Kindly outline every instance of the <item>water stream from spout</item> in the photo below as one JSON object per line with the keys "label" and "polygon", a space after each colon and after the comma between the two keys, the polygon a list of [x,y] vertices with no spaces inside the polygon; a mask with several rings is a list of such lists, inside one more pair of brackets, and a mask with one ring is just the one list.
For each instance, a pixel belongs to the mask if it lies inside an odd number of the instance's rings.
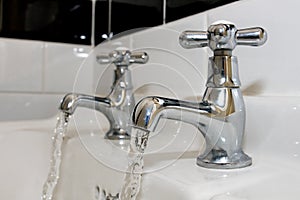
{"label": "water stream from spout", "polygon": [[132,128],[130,145],[130,149],[128,153],[128,167],[125,173],[124,180],[121,190],[121,192],[115,195],[112,195],[103,189],[100,189],[97,185],[96,190],[96,200],[136,200],[139,193],[142,179],[142,175],[144,166],[144,159],[143,161],[144,154],[147,144],[149,133],[148,131],[136,128]]}
{"label": "water stream from spout", "polygon": [[144,161],[143,159],[145,150],[147,146],[149,131],[147,131],[136,128],[133,127],[132,130],[131,135],[130,150],[128,154],[129,161],[127,171],[124,178],[124,183],[119,196],[120,196],[120,200],[135,200],[137,197],[139,193],[140,189],[142,176],[144,165]]}
{"label": "water stream from spout", "polygon": [[[136,200],[140,190],[142,176],[144,164],[144,159],[143,161],[144,154],[147,144],[149,133],[148,131],[143,130],[136,128],[132,128],[130,146],[128,154],[128,167],[124,179],[123,187],[121,188],[121,192],[114,196],[102,189],[97,188],[96,196],[96,200]],[[52,152],[50,162],[50,168],[47,179],[43,186],[42,196],[42,200],[53,200],[54,193],[60,176],[60,169],[62,158],[62,153],[64,141],[66,134],[68,124],[69,116],[62,112],[57,119],[57,123],[52,140]]]}
{"label": "water stream from spout", "polygon": [[54,131],[54,135],[52,138],[52,152],[50,160],[50,168],[46,182],[44,184],[42,194],[42,200],[52,200],[55,190],[57,184],[60,176],[60,169],[62,158],[62,152],[64,141],[65,135],[67,128],[69,117],[70,116],[64,113],[62,111],[57,118],[57,123],[56,127]]}

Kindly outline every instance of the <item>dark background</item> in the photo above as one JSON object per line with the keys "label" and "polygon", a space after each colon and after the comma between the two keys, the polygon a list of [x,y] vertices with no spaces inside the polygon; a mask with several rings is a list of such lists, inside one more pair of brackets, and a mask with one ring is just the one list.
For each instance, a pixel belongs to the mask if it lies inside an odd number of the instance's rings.
{"label": "dark background", "polygon": [[[0,37],[27,39],[58,42],[90,45],[92,41],[91,35],[92,31],[92,15],[93,5],[92,0],[0,0]],[[97,0],[95,3],[95,24],[94,33],[95,37],[93,43],[98,44],[104,40],[103,34],[109,35],[111,31],[114,35],[128,30],[145,27],[150,27],[173,21],[181,18],[232,2],[237,0],[166,0],[166,15],[164,20],[164,0]]]}

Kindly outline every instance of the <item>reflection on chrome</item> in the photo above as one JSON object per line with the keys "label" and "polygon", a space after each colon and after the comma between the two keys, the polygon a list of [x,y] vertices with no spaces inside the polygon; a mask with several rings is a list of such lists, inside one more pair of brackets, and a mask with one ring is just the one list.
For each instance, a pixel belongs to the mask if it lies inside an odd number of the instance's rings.
{"label": "reflection on chrome", "polygon": [[252,28],[237,30],[233,24],[228,24],[221,23],[211,25],[207,31],[186,31],[181,34],[179,39],[182,47],[187,48],[209,47],[215,53],[209,60],[208,79],[206,85],[206,89],[201,102],[191,102],[155,96],[144,98],[137,104],[133,111],[132,120],[134,126],[151,131],[154,131],[161,118],[176,120],[182,121],[196,126],[203,135],[206,143],[206,149],[197,159],[197,164],[206,168],[227,169],[246,167],[252,164],[252,159],[242,151],[242,147],[245,125],[245,107],[243,98],[240,87],[237,58],[231,54],[236,45],[241,45],[258,46],[264,44],[267,38],[266,33],[262,28]]}
{"label": "reflection on chrome", "polygon": [[66,95],[63,99],[60,105],[60,110],[70,115],[74,113],[77,107],[83,107],[93,109],[98,111],[104,114],[107,118],[110,124],[110,130],[107,132],[105,137],[112,140],[129,139],[130,137],[130,128],[129,123],[130,115],[133,109],[135,103],[134,98],[132,94],[132,88],[131,73],[128,68],[130,64],[135,63],[145,64],[148,60],[148,55],[144,52],[131,52],[127,50],[116,50],[107,55],[98,55],[96,59],[100,64],[113,63],[116,67],[114,73],[114,80],[111,91],[107,97],[101,97],[82,94],[77,94],[71,93]]}

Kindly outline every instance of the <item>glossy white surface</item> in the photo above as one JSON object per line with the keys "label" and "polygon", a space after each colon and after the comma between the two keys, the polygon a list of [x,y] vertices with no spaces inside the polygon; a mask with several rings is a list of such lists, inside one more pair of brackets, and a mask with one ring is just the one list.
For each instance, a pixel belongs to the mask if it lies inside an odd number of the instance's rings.
{"label": "glossy white surface", "polygon": [[[178,159],[174,162],[169,162],[181,147],[177,145],[170,149],[163,148],[151,153],[145,153],[145,169],[153,169],[143,176],[141,195],[138,199],[149,200],[157,199],[216,200],[220,199],[239,200],[263,200],[267,199],[280,200],[285,199],[294,200],[299,199],[298,188],[300,181],[299,169],[300,165],[300,137],[298,129],[298,121],[300,114],[300,97],[245,97],[247,112],[245,151],[253,157],[253,166],[244,169],[228,170],[214,170],[201,168],[195,165],[195,157],[202,145],[200,133],[196,137],[193,145]],[[43,182],[47,175],[52,133],[55,123],[55,117],[51,119],[22,122],[9,122],[1,123],[0,150],[2,160],[0,185],[1,185],[0,199],[16,200],[21,199],[39,199]],[[68,132],[72,137],[68,139],[64,149],[65,155],[63,159],[61,179],[58,186],[57,199],[72,200],[93,199],[96,184],[115,194],[120,190],[123,180],[123,173],[112,169],[113,166],[102,165],[103,161],[98,162],[86,150],[76,135],[77,132],[82,137],[93,139],[101,139],[107,126],[101,114],[86,110],[79,110],[73,118]],[[169,143],[168,137],[162,137],[157,141],[154,137],[149,139],[149,146],[154,146],[159,142]],[[108,143],[112,147],[101,153],[106,154],[108,158],[118,151],[115,145]],[[183,126],[176,137],[188,134],[195,129]],[[158,167],[165,161],[165,168]],[[174,140],[174,142],[183,142],[184,140]],[[87,145],[88,150],[92,149]],[[122,162],[122,157],[118,160]]]}
{"label": "glossy white surface", "polygon": [[[84,45],[61,44],[57,43],[54,43],[47,42],[45,45],[45,65],[44,90],[48,92],[66,92],[73,91],[76,81],[80,81],[80,85],[77,85],[76,91],[83,91],[87,92],[91,90],[92,86],[93,67],[92,66],[84,70],[80,70],[81,65],[84,60],[88,55],[91,50],[91,47]],[[81,77],[86,77],[84,81],[76,80],[79,72]],[[84,66],[89,66],[88,64]]]}
{"label": "glossy white surface", "polygon": [[[210,24],[219,20],[225,20],[233,22],[238,29],[260,26],[266,29],[268,36],[268,40],[264,46],[258,48],[238,46],[232,53],[238,57],[240,77],[242,82],[242,90],[249,95],[280,96],[296,96],[300,95],[300,89],[299,84],[296,84],[298,79],[298,73],[292,73],[298,71],[299,68],[296,60],[300,43],[293,35],[300,34],[300,28],[296,25],[300,16],[298,9],[300,5],[299,1],[289,0],[285,1],[259,0],[246,0],[234,2],[230,4],[169,23],[155,28],[149,29],[109,42],[106,46],[112,46],[120,40],[122,45],[131,49],[150,49],[150,63],[161,63],[183,74],[191,83],[197,94],[201,94],[204,86],[207,74],[207,59],[211,54],[210,50],[200,49],[184,49],[178,45],[178,39],[179,35],[182,31],[189,30],[201,30],[205,31]],[[187,59],[191,65],[183,63],[164,53],[155,53],[159,50],[167,50],[168,52],[179,53],[180,56]],[[102,72],[99,68],[97,73],[93,75],[97,81]],[[169,75],[166,80],[176,82],[177,79]],[[183,92],[185,91],[180,84],[177,85],[178,91]],[[109,82],[104,82],[104,86],[108,87]],[[138,74],[139,80],[144,77]],[[293,34],[287,34],[292,30]],[[148,72],[147,76],[153,75]],[[189,95],[188,91],[185,95]]]}
{"label": "glossy white surface", "polygon": [[1,177],[0,182],[0,199],[20,200],[23,199],[32,199],[39,200],[44,180],[48,170],[52,129],[50,128],[55,121],[54,119],[47,121],[15,122],[0,122],[1,131],[0,138],[1,147],[0,156],[2,160],[0,170]]}
{"label": "glossy white surface", "polygon": [[[149,143],[156,151],[145,156],[145,169],[152,171],[144,175],[140,199],[147,200],[159,199],[188,200],[280,200],[284,199],[299,200],[298,190],[300,183],[300,137],[298,125],[300,116],[300,88],[297,83],[299,68],[297,62],[298,42],[295,36],[299,33],[298,18],[299,2],[291,0],[282,2],[268,0],[264,1],[251,0],[239,2],[177,21],[155,29],[151,29],[116,40],[104,47],[108,51],[122,45],[131,49],[150,48],[164,49],[181,55],[197,68],[189,67],[181,60],[171,58],[152,50],[150,57],[152,64],[161,63],[179,72],[190,81],[195,93],[185,89],[181,90],[182,84],[176,85],[179,77],[161,73],[161,77],[149,74],[147,70],[133,69],[134,86],[143,94],[152,95],[157,94],[184,97],[202,93],[205,81],[207,65],[207,51],[181,49],[175,34],[188,29],[205,29],[211,22],[221,19],[232,21],[240,28],[252,26],[261,26],[266,28],[270,38],[263,48],[237,47],[235,54],[239,57],[240,73],[244,94],[261,95],[257,97],[245,97],[247,113],[245,149],[253,158],[253,167],[236,170],[208,170],[196,166],[195,158],[202,146],[201,135],[197,133],[197,139],[180,159],[176,159],[184,148],[176,143],[184,140],[177,140],[166,148],[156,148],[170,140],[171,133],[150,139]],[[117,161],[124,167],[124,152],[120,158],[115,156],[117,146],[98,140],[107,128],[107,124],[101,115],[90,111],[85,114],[78,112],[74,117],[75,121],[68,131],[75,137],[69,139],[65,148],[65,155],[63,159],[62,174],[57,193],[58,199],[71,200],[93,199],[95,186],[99,185],[114,194],[121,189],[124,174],[112,169]],[[56,122],[54,118],[39,120],[0,123],[0,156],[2,160],[0,169],[0,199],[7,199],[11,200],[28,199],[36,200],[40,199],[43,183],[47,176],[50,154],[52,133]],[[40,92],[44,93],[61,92],[68,92],[72,86],[75,75],[78,70],[78,64],[82,59],[72,56],[72,46],[56,44],[46,49],[43,43],[2,39],[0,40],[2,58],[0,62],[1,76],[0,91]],[[10,95],[2,92],[1,118],[8,120],[42,118],[51,116],[58,105],[43,98],[41,106],[33,106],[31,94],[25,94],[15,103],[11,104]],[[94,88],[101,85],[100,94],[106,94],[110,87],[112,72],[103,73],[107,69],[94,65],[94,69],[80,72],[77,90],[90,91],[89,85],[93,80]],[[75,134],[79,132],[90,153],[94,154],[105,148],[100,156],[89,154]],[[195,131],[192,127],[184,126],[175,137]],[[143,85],[151,80],[157,84],[162,77],[167,77],[164,83],[153,89],[153,85]],[[94,157],[107,159],[105,163],[96,161]],[[172,91],[164,90],[171,85]],[[175,35],[169,35],[168,29]],[[9,115],[16,118],[4,118]],[[99,81],[99,76],[104,78]],[[67,76],[68,71],[71,75]]]}
{"label": "glossy white surface", "polygon": [[[295,25],[299,18],[299,1],[289,0],[283,2],[268,0],[263,1],[257,0],[246,0],[236,2],[222,7],[181,19],[153,29],[149,29],[117,39],[105,44],[103,49],[107,52],[121,46],[131,49],[148,48],[155,48],[177,53],[188,60],[196,69],[162,54],[155,54],[150,57],[154,63],[163,63],[184,74],[188,78],[198,94],[201,94],[204,84],[207,68],[207,56],[211,52],[204,50],[186,50],[179,46],[177,37],[180,32],[188,29],[205,30],[209,24],[220,19],[232,21],[239,28],[254,26],[262,26],[267,30],[269,38],[266,44],[261,48],[237,47],[234,53],[238,56],[243,90],[252,95],[293,96],[300,94],[299,84],[295,84],[298,78],[297,73],[292,73],[298,71],[297,56],[299,41],[294,37],[287,34],[291,28],[294,35],[300,33],[299,27]],[[0,81],[0,91],[21,92],[67,92],[72,89],[81,59],[73,55],[73,48],[83,48],[86,53],[90,46],[64,44],[35,41],[0,38],[0,49],[1,53],[0,68],[1,72]],[[112,74],[109,72],[104,74],[105,69],[95,65],[93,69],[81,72],[82,85],[77,85],[78,90],[86,90],[94,92],[99,82],[99,77],[103,79],[101,83],[103,89],[99,89],[99,94],[106,94],[110,87]],[[171,81],[177,81],[171,77],[167,78]],[[181,85],[177,84],[179,90]]]}
{"label": "glossy white surface", "polygon": [[12,91],[33,92],[37,92],[42,90],[43,77],[42,78],[43,70],[43,42],[9,39],[0,38],[0,53],[1,57],[0,62],[0,91]]}
{"label": "glossy white surface", "polygon": [[38,94],[16,93],[0,93],[0,108],[1,112],[0,117],[0,121],[28,120],[37,119],[44,119],[55,116],[57,113],[57,109],[60,102],[63,96],[62,94]]}
{"label": "glossy white surface", "polygon": [[237,2],[212,10],[208,12],[208,24],[218,20],[227,20],[235,23],[237,28],[244,28],[258,26],[265,28],[268,34],[268,40],[265,45],[261,48],[241,47],[237,47],[234,53],[238,56],[240,67],[240,76],[242,83],[245,88],[249,88],[248,92],[254,95],[260,94],[261,95],[300,95],[300,89],[299,84],[295,84],[298,79],[297,73],[292,73],[299,70],[296,59],[298,55],[298,48],[300,41],[289,33],[292,29],[293,35],[300,33],[300,28],[294,25],[298,23],[300,15],[298,8],[300,6],[300,2],[292,0],[281,1],[263,0],[265,1],[255,0],[246,0]]}

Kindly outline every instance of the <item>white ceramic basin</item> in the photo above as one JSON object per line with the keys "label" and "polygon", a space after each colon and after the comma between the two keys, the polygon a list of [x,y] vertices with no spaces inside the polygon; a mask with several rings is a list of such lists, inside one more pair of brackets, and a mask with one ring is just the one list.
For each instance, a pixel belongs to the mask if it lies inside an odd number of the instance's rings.
{"label": "white ceramic basin", "polygon": [[[205,169],[197,166],[195,160],[203,146],[203,139],[194,127],[187,125],[178,128],[178,124],[171,122],[167,122],[160,125],[161,134],[151,137],[149,141],[149,148],[145,156],[145,169],[147,173],[143,175],[142,185],[139,199],[146,200],[160,199],[189,200],[264,200],[299,199],[298,189],[300,184],[300,135],[298,126],[300,115],[300,97],[245,97],[247,112],[245,150],[253,159],[253,165],[247,168],[232,170],[219,170]],[[94,195],[96,184],[114,194],[122,188],[124,173],[118,170],[123,169],[127,164],[125,154],[121,147],[101,139],[107,127],[107,123],[101,114],[79,108],[69,128],[70,137],[65,144],[61,173],[61,177],[56,195],[56,199],[72,200],[95,199]],[[51,137],[55,122],[55,118],[23,122],[1,122],[0,151],[2,161],[0,175],[0,199],[16,200],[21,199],[40,199],[43,182],[46,178],[48,170],[51,145]],[[81,140],[75,135],[79,133]]]}

